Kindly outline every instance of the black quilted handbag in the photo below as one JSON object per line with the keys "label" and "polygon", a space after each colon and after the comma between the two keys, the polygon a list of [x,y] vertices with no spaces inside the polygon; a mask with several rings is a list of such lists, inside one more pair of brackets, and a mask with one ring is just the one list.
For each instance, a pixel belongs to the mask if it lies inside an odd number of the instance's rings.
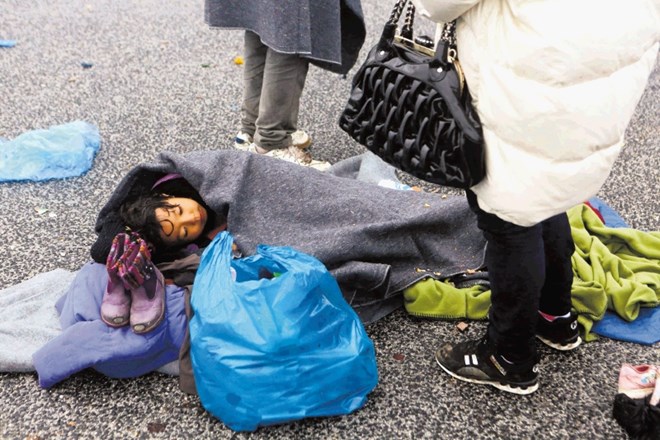
{"label": "black quilted handbag", "polygon": [[353,78],[350,98],[339,120],[339,126],[358,142],[393,166],[423,180],[441,185],[466,189],[478,183],[485,175],[483,133],[458,61],[455,48],[449,45],[454,33],[454,22],[447,27],[435,49],[413,41],[412,26],[415,12],[413,4],[409,4],[404,24],[397,35],[397,25],[407,0],[398,0],[378,42],[370,51],[364,63]]}

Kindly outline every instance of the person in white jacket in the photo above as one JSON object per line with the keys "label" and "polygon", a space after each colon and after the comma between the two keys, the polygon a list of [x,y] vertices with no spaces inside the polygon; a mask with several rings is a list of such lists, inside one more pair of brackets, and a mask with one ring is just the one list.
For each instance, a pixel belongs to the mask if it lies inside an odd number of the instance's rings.
{"label": "person in white jacket", "polygon": [[574,250],[566,210],[596,194],[606,179],[624,143],[624,133],[656,63],[660,37],[660,2],[656,0],[451,0],[412,0],[420,14],[442,24],[456,19],[457,51],[474,104],[484,129],[487,176],[466,193],[488,242],[486,257],[492,292],[488,331],[482,339],[441,346],[434,356],[442,368],[457,379],[486,384],[517,394],[530,394],[538,388],[536,337],[552,347],[569,351],[580,344],[576,318],[571,312],[570,292],[573,277],[570,258]]}

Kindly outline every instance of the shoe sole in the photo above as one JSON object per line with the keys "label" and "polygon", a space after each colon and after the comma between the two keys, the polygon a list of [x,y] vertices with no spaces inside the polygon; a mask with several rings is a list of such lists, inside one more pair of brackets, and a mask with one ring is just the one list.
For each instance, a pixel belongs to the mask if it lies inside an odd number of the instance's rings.
{"label": "shoe sole", "polygon": [[236,149],[244,151],[249,151],[249,149],[250,143],[241,143],[235,142],[234,146],[235,148]]}
{"label": "shoe sole", "polygon": [[[249,151],[249,149],[250,143],[248,142],[238,143],[240,142],[235,141],[234,146],[234,148],[240,150],[245,151]],[[300,144],[291,144],[295,147],[299,149],[304,150],[308,149],[312,144],[313,143],[311,138],[308,138],[307,142]]]}
{"label": "shoe sole", "polygon": [[125,326],[129,324],[129,318],[127,317],[122,321],[118,322],[114,322],[114,320],[121,317],[110,318],[102,315],[101,320],[107,325],[113,328],[119,328]]}
{"label": "shoe sole", "polygon": [[551,341],[539,335],[535,336],[546,345],[554,349],[561,351],[569,351],[573,350],[579,346],[582,342],[580,335],[575,342],[568,344],[562,344]]}
{"label": "shoe sole", "polygon": [[618,388],[617,392],[625,395],[632,399],[644,399],[649,396],[653,393],[654,389],[652,386],[651,388],[637,389],[626,389]]}
{"label": "shoe sole", "polygon": [[532,385],[525,388],[513,386],[508,384],[503,384],[499,382],[493,381],[487,381],[483,380],[464,377],[457,374],[444,367],[436,355],[435,359],[439,366],[446,372],[453,377],[459,380],[466,382],[478,384],[489,385],[503,391],[519,395],[526,395],[530,394],[534,392],[538,389],[538,382]]}

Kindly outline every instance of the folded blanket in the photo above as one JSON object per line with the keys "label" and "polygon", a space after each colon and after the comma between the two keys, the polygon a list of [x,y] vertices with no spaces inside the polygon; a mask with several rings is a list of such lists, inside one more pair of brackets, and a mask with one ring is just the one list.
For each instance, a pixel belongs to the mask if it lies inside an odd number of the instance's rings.
{"label": "folded blanket", "polygon": [[407,312],[411,315],[422,318],[441,319],[450,319],[465,318],[475,320],[487,319],[488,312],[491,303],[490,299],[491,291],[486,285],[479,285],[463,288],[458,288],[452,282],[432,279],[427,279],[417,283],[404,291],[404,305]]}
{"label": "folded blanket", "polygon": [[61,269],[55,270],[37,275],[28,280],[0,291],[0,307],[4,315],[0,323],[0,372],[27,372],[34,371],[32,359],[32,354],[49,341],[61,333],[58,314],[54,306],[56,302],[68,288],[76,273]]}

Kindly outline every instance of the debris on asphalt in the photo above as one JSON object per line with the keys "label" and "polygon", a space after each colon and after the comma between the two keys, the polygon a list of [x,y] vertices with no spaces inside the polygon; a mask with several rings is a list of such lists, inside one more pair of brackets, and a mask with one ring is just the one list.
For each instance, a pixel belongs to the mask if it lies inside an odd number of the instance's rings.
{"label": "debris on asphalt", "polygon": [[0,183],[12,181],[37,181],[78,176],[83,174],[91,168],[94,158],[100,147],[101,138],[97,126],[83,121],[75,121],[69,123],[53,126],[47,129],[38,129],[25,132],[12,140],[0,141],[0,151],[2,158],[0,162]]}
{"label": "debris on asphalt", "polygon": [[469,324],[465,322],[461,321],[456,324],[456,327],[459,331],[464,332],[469,326]]}
{"label": "debris on asphalt", "polygon": [[165,431],[166,425],[165,423],[155,422],[151,422],[147,424],[147,429],[149,433],[160,433]]}

